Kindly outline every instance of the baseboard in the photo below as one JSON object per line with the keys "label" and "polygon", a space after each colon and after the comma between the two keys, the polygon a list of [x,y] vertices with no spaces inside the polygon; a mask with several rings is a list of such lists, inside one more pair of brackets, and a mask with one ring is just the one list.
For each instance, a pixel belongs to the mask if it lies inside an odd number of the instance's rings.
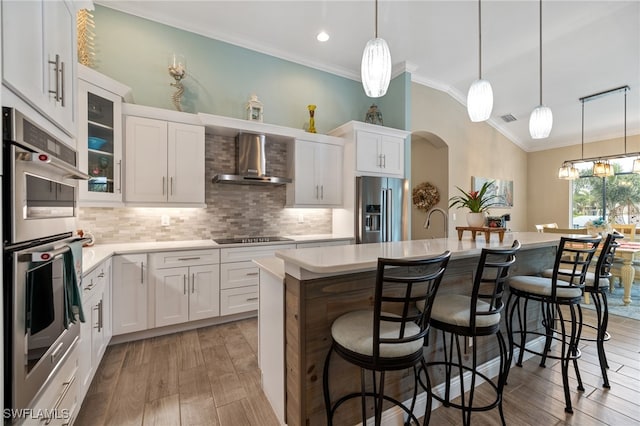
{"label": "baseboard", "polygon": [[[405,411],[398,407],[393,407],[383,412],[381,425],[390,426],[404,426],[405,415]],[[495,358],[479,366],[478,370],[488,377],[493,378],[498,375],[500,360]],[[417,397],[414,412],[417,418],[423,417],[426,409],[427,396],[426,392],[422,392]],[[538,352],[542,352],[544,348],[544,337],[539,337],[526,344],[527,349]],[[452,400],[460,395],[459,378],[452,380],[450,391]],[[433,392],[439,395],[444,395],[445,386],[443,382],[433,388]],[[437,401],[433,399],[432,404],[432,411],[442,405]],[[522,360],[526,360],[534,356],[532,353],[525,352]],[[367,421],[367,425],[374,425],[374,419],[370,417]],[[514,353],[514,360],[518,358],[519,350],[517,347]],[[410,407],[411,399],[403,402],[406,407]],[[485,382],[483,380],[477,380],[476,387]],[[469,377],[470,373],[466,373],[464,378]],[[357,424],[362,426],[362,423]]]}

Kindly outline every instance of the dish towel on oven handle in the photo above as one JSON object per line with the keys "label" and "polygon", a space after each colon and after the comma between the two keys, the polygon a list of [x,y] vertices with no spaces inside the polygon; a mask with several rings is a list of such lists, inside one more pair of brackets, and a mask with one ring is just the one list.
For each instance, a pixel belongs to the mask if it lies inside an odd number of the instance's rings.
{"label": "dish towel on oven handle", "polygon": [[75,323],[77,314],[80,321],[85,323],[85,319],[82,307],[82,293],[80,287],[82,276],[82,250],[83,240],[77,240],[68,244],[70,249],[63,254],[64,268],[65,303],[64,322],[65,329],[71,323]]}

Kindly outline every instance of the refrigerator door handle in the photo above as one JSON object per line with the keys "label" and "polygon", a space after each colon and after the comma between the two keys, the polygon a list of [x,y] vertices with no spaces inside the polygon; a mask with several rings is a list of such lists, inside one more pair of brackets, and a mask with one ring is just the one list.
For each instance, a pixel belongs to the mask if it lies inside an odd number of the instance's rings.
{"label": "refrigerator door handle", "polygon": [[392,214],[393,216],[393,211],[392,207],[393,199],[392,188],[387,188],[385,196],[385,212],[386,210],[385,219],[386,241],[393,241],[392,228],[393,219]]}
{"label": "refrigerator door handle", "polygon": [[381,200],[380,198],[381,203],[380,212],[380,241],[383,242],[387,241],[387,215],[388,213],[386,205],[387,205],[386,200],[386,189],[382,187],[381,194]]}

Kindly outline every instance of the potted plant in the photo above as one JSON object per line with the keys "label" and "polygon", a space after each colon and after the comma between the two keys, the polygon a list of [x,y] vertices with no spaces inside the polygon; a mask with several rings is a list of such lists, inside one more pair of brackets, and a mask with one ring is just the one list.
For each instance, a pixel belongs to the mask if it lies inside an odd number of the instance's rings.
{"label": "potted plant", "polygon": [[467,222],[470,227],[480,227],[484,226],[485,215],[485,211],[490,207],[498,204],[502,197],[493,193],[488,193],[488,190],[493,186],[494,181],[482,183],[483,184],[479,191],[465,191],[459,187],[455,187],[463,194],[461,195],[454,196],[449,199],[449,208],[455,207],[458,208],[469,208],[469,213],[467,216]]}

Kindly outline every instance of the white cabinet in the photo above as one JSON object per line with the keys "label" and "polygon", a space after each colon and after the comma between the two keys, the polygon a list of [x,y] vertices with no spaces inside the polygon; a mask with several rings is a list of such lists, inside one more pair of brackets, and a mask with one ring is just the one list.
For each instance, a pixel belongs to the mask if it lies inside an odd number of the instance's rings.
{"label": "white cabinet", "polygon": [[397,176],[404,176],[404,138],[361,130],[356,131],[356,169],[361,172],[382,173]]}
{"label": "white cabinet", "polygon": [[287,185],[287,205],[293,207],[303,207],[307,206],[314,207],[339,207],[342,203],[342,146],[308,141],[296,138],[294,146],[294,182]]}
{"label": "white cabinet", "polygon": [[42,113],[70,136],[74,136],[76,131],[75,118],[76,100],[75,96],[76,84],[76,25],[74,4],[66,0],[52,1],[43,0],[27,1],[2,0],[2,43],[3,83],[24,100]]}
{"label": "white cabinet", "polygon": [[126,255],[118,255],[113,257],[112,294],[112,319],[113,335],[118,335],[148,329],[148,304],[147,295],[148,289],[146,268],[148,267],[146,254],[128,254]]}
{"label": "white cabinet", "polygon": [[351,183],[351,175],[365,175],[399,177],[404,177],[405,141],[410,132],[356,121],[351,121],[333,130],[329,134],[345,138],[345,151],[349,153],[345,157],[345,178]]}
{"label": "white cabinet", "polygon": [[125,127],[125,202],[143,205],[171,203],[177,205],[203,205],[205,197],[204,188],[205,183],[204,160],[204,127],[200,126],[135,116],[127,116]]}
{"label": "white cabinet", "polygon": [[155,306],[155,326],[158,327],[219,316],[219,273],[219,250],[207,250],[205,251],[192,251],[156,253],[150,255],[150,263],[152,272]]}
{"label": "white cabinet", "polygon": [[77,148],[79,168],[92,176],[88,181],[79,181],[79,200],[82,206],[121,206],[123,201],[123,160],[122,156],[123,148],[122,140],[123,136],[122,121],[122,100],[129,92],[129,88],[93,70],[82,65],[78,65],[79,76],[78,87],[78,107],[79,111]]}
{"label": "white cabinet", "polygon": [[271,245],[220,249],[220,315],[226,315],[257,310],[259,302],[259,269],[252,259],[274,256],[276,250],[296,248],[296,244],[284,244],[282,245]]}
{"label": "white cabinet", "polygon": [[67,426],[72,424],[81,404],[81,399],[79,385],[79,360],[80,354],[76,343],[71,347],[66,356],[62,361],[58,369],[50,379],[46,387],[31,405],[32,416],[43,415],[38,419],[26,416],[23,421],[16,422],[18,425],[31,426],[35,424],[39,425],[60,426]]}

